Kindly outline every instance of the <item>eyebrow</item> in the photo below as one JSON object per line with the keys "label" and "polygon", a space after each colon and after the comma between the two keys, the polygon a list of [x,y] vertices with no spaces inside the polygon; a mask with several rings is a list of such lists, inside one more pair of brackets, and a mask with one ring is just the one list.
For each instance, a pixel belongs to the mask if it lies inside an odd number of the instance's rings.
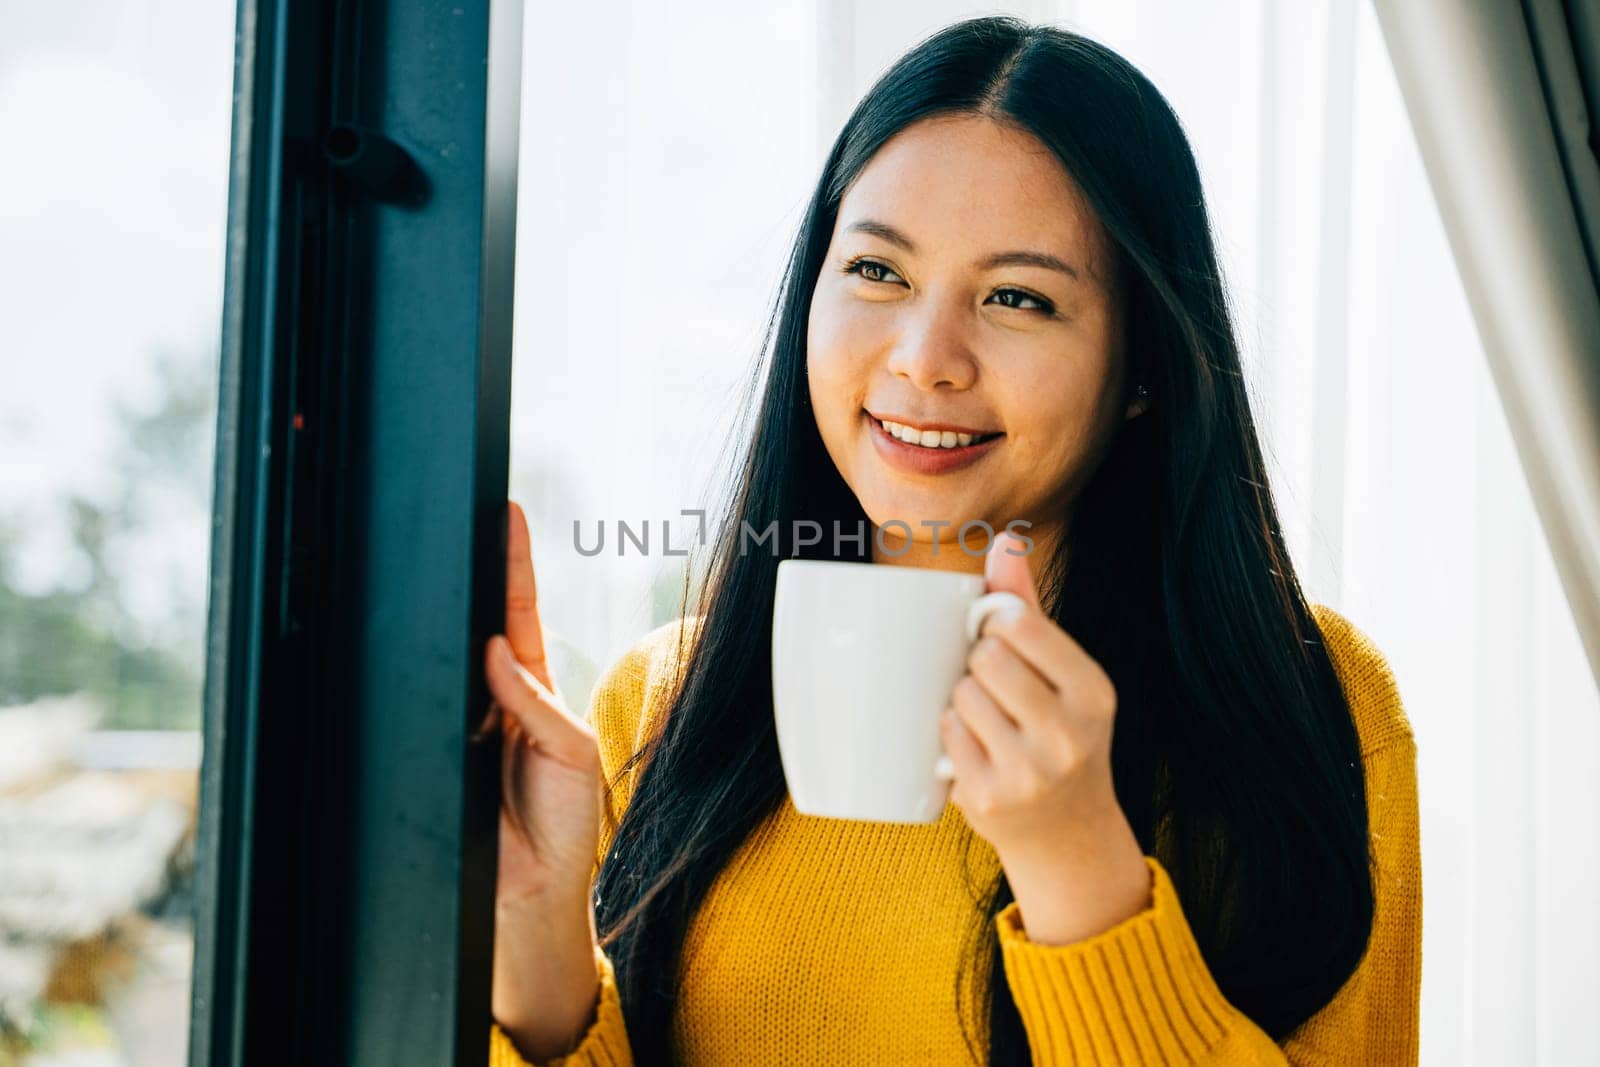
{"label": "eyebrow", "polygon": [[[1051,254],[1032,250],[1013,250],[993,254],[980,260],[976,265],[984,270],[1004,266],[1030,266],[1062,272],[1075,280],[1082,280],[1078,270],[1060,258]],[[861,232],[879,237],[914,254],[916,250],[915,244],[903,233],[886,223],[869,218],[856,221],[846,228],[846,232]]]}

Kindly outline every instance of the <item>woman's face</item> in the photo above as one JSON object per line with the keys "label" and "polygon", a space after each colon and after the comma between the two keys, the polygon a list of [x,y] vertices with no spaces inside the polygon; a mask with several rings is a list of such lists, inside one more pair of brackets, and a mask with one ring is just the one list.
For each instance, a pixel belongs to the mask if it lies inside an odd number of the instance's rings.
{"label": "woman's face", "polygon": [[[963,522],[982,519],[998,532],[1019,518],[1034,525],[1021,531],[1045,545],[1060,534],[1067,510],[1108,449],[1121,422],[1143,410],[1143,401],[1125,406],[1121,333],[1105,236],[1058,159],[1030,135],[981,118],[943,116],[911,124],[883,146],[846,191],[813,296],[808,323],[807,373],[810,401],[827,451],[875,527],[897,518],[910,526],[918,549],[953,540]],[[975,527],[965,542],[974,553],[988,546]],[[903,530],[889,526],[882,539],[895,546]],[[940,558],[965,554],[947,546]],[[898,440],[916,430],[917,444]]]}

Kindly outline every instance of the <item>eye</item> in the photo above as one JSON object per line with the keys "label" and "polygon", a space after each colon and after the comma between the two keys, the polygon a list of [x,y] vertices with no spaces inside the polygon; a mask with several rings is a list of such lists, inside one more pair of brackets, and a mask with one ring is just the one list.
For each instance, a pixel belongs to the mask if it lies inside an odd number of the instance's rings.
{"label": "eye", "polygon": [[845,274],[858,274],[866,280],[876,282],[884,282],[888,280],[883,274],[899,277],[893,270],[880,262],[862,257],[859,257],[850,261],[841,268],[841,272]]}
{"label": "eye", "polygon": [[[995,297],[999,297],[1002,306],[1018,310],[1034,311],[1047,316],[1054,315],[1054,305],[1046,299],[1018,289],[1008,287],[996,290]],[[869,281],[887,283],[894,279],[903,281],[890,267],[880,262],[863,256],[851,260],[840,269],[843,274],[856,274]],[[1022,306],[1022,301],[1031,301],[1033,306]]]}
{"label": "eye", "polygon": [[1007,294],[1024,301],[1033,301],[1035,308],[1021,307],[1017,304],[1001,301],[1002,305],[1020,310],[1036,310],[1047,315],[1054,313],[1054,307],[1049,301],[1020,290],[1012,288],[996,289],[995,297],[1000,297]]}

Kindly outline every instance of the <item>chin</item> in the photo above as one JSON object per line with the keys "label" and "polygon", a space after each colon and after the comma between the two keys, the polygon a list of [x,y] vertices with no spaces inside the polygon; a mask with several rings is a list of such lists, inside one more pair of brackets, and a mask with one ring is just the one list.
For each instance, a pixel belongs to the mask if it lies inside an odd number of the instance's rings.
{"label": "chin", "polygon": [[[953,539],[961,524],[982,515],[982,511],[968,511],[948,500],[938,499],[931,493],[910,491],[897,493],[880,493],[867,500],[862,500],[863,508],[871,523],[879,527],[893,519],[910,525],[912,539],[931,543],[936,532],[942,539]],[[950,525],[937,528],[923,524],[943,521]],[[903,533],[899,527],[893,527],[891,533]]]}

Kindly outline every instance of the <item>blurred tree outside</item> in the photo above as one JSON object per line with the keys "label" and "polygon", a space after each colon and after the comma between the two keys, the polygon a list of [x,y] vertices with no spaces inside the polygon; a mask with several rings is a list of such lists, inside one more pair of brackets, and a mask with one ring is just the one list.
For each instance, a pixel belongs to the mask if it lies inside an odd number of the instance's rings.
{"label": "blurred tree outside", "polygon": [[[100,726],[109,729],[199,729],[202,684],[216,398],[216,353],[165,351],[153,360],[156,387],[153,402],[137,404],[124,397],[115,404],[117,446],[111,451],[109,492],[65,491],[61,499],[75,559],[71,574],[56,576],[43,592],[19,580],[19,550],[34,515],[13,510],[0,514],[0,707],[80,691],[99,697],[109,713]],[[205,545],[197,558],[172,546]]]}

